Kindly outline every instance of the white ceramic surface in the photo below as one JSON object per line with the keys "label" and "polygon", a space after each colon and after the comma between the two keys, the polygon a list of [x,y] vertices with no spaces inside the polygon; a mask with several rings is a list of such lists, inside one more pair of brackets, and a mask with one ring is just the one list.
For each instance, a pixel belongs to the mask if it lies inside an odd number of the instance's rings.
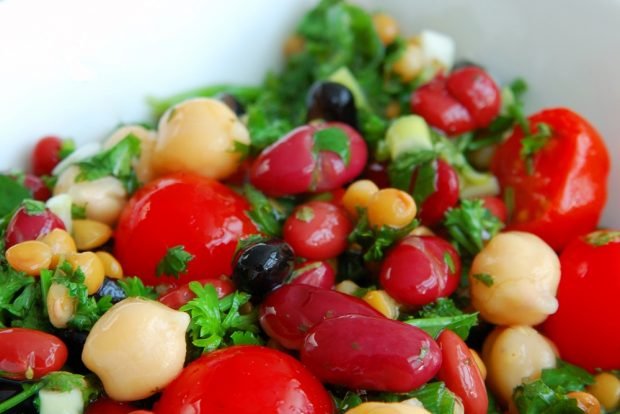
{"label": "white ceramic surface", "polygon": [[[79,142],[100,139],[118,123],[146,119],[145,97],[167,95],[204,84],[230,82],[251,84],[260,81],[266,69],[277,67],[280,57],[280,44],[304,10],[313,4],[312,0],[0,0],[0,169],[24,166],[27,152],[38,137],[50,133],[71,137]],[[603,224],[620,228],[620,82],[616,73],[620,63],[620,0],[357,0],[372,9],[384,9],[398,17],[405,31],[411,33],[427,28],[446,32],[456,38],[459,56],[483,63],[500,80],[507,81],[518,75],[525,77],[531,86],[528,109],[532,111],[547,106],[567,106],[585,115],[605,135],[614,163],[610,187],[610,196]]]}

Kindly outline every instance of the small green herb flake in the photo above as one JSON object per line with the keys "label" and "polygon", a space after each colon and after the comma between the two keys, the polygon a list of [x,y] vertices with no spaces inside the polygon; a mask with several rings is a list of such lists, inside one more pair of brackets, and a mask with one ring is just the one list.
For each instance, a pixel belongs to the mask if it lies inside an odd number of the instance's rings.
{"label": "small green herb flake", "polygon": [[461,254],[467,253],[472,256],[476,255],[484,246],[484,243],[489,240],[499,232],[504,224],[485,207],[482,200],[478,199],[476,200],[462,200],[460,207],[450,209],[446,212],[445,217],[444,224],[451,238],[453,243],[458,249]]}
{"label": "small green herb flake", "polygon": [[484,273],[476,273],[478,274],[473,274],[472,277],[477,280],[484,284],[485,286],[490,287],[494,284],[494,280],[492,276],[488,274]]}
{"label": "small green herb flake", "polygon": [[118,285],[122,288],[125,293],[126,297],[141,297],[151,299],[157,299],[157,294],[153,288],[149,286],[145,286],[142,281],[142,280],[137,277],[126,277],[117,281]]}
{"label": "small green herb flake", "polygon": [[[437,158],[437,153],[432,150],[421,150],[419,151],[405,153],[401,155],[389,165],[388,172],[390,183],[393,187],[406,191],[410,190],[413,171],[418,167],[426,164],[430,165],[433,160]],[[426,185],[419,189],[418,197],[425,198],[429,188]],[[431,175],[428,169],[422,173],[425,176]],[[434,182],[430,182],[434,185]]]}
{"label": "small green herb flake", "polygon": [[250,154],[250,145],[235,140],[234,142],[233,140],[233,148],[232,152],[239,154],[241,159],[243,160],[247,158]]}
{"label": "small green herb flake", "polygon": [[22,200],[22,205],[27,215],[31,216],[40,215],[44,213],[47,208],[43,202],[30,199]]}
{"label": "small green herb flake", "polygon": [[533,174],[534,166],[534,161],[533,157],[543,148],[545,147],[552,136],[552,131],[550,126],[545,123],[540,123],[536,125],[537,131],[533,133],[524,136],[521,141],[522,148],[521,146],[520,157],[524,160],[528,174]]}
{"label": "small green herb flake", "polygon": [[306,223],[308,223],[312,221],[314,217],[314,211],[311,207],[307,206],[303,206],[296,210],[295,217],[296,219]]}
{"label": "small green herb flake", "polygon": [[449,252],[444,252],[444,253],[443,257],[444,261],[448,267],[450,273],[455,273],[456,271],[456,267],[453,259]]}
{"label": "small green herb flake", "polygon": [[174,277],[178,279],[180,275],[186,273],[188,264],[195,256],[187,252],[181,244],[168,249],[166,253],[157,266],[156,275],[160,276],[164,275]]}
{"label": "small green herb flake", "polygon": [[75,151],[76,147],[75,143],[73,139],[64,139],[61,144],[61,146],[58,153],[60,160],[62,160],[69,156],[69,155]]}
{"label": "small green herb flake", "polygon": [[86,217],[86,207],[84,206],[80,206],[72,203],[71,210],[72,219],[85,219]]}
{"label": "small green herb flake", "polygon": [[345,131],[337,127],[330,127],[314,132],[314,144],[313,149],[316,155],[317,154],[322,151],[330,151],[336,153],[344,162],[345,166],[349,165],[351,156],[350,145],[349,139]]}
{"label": "small green herb flake", "polygon": [[620,231],[602,230],[591,233],[585,237],[586,242],[591,245],[597,247],[605,246],[610,243],[616,243],[620,242]]}

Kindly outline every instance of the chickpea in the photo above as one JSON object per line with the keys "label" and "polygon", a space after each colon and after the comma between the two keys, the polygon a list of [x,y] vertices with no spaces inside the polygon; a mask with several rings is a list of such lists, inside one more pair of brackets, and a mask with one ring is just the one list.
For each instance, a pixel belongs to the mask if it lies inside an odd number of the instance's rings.
{"label": "chickpea", "polygon": [[46,305],[49,319],[52,325],[57,328],[66,328],[68,323],[74,316],[77,304],[77,299],[69,295],[68,287],[56,283],[52,283],[48,291],[47,296]]}
{"label": "chickpea", "polygon": [[77,253],[77,248],[74,240],[68,232],[64,230],[56,228],[40,238],[40,241],[48,245],[51,249],[53,256],[50,265],[51,268],[55,268],[67,255]]}
{"label": "chickpea", "polygon": [[73,221],[73,234],[76,245],[79,250],[90,250],[99,247],[107,242],[111,237],[113,232],[111,227],[107,224],[92,220],[86,219],[77,219]]}
{"label": "chickpea", "polygon": [[514,326],[510,327],[497,327],[487,338],[483,346],[482,357],[487,369],[487,384],[496,394],[502,403],[506,404],[510,401],[514,388],[522,383],[523,379],[532,379],[538,377],[543,369],[555,367],[556,363],[556,356],[547,339],[530,326]]}
{"label": "chickpea", "polygon": [[34,276],[38,276],[42,270],[48,269],[51,263],[53,255],[51,248],[46,244],[40,241],[31,240],[19,243],[12,246],[6,251],[6,258],[8,263],[16,270],[24,272],[29,275]]}
{"label": "chickpea", "polygon": [[223,179],[234,173],[238,168],[242,160],[242,155],[237,149],[237,145],[246,146],[250,144],[249,132],[245,126],[228,106],[216,99],[198,98],[182,102],[169,110],[163,115],[159,123],[159,137],[156,142],[153,157],[153,167],[156,174],[161,175],[172,172],[183,171],[194,172],[204,176],[216,179]]}
{"label": "chickpea", "polygon": [[124,273],[121,265],[115,257],[109,253],[104,251],[99,251],[95,253],[100,260],[103,266],[105,276],[115,279],[119,279],[123,278]]}
{"label": "chickpea", "polygon": [[377,13],[372,16],[374,27],[382,43],[386,46],[394,42],[399,33],[399,29],[398,24],[395,19],[391,16],[385,13]]}
{"label": "chickpea", "polygon": [[605,372],[597,374],[594,378],[594,383],[587,387],[587,391],[593,395],[607,411],[611,411],[619,407],[620,407],[620,379],[611,373]]}
{"label": "chickpea", "polygon": [[97,292],[103,283],[105,275],[105,272],[103,264],[97,255],[92,252],[84,252],[66,256],[66,260],[72,267],[74,269],[80,268],[84,274],[85,278],[84,283],[86,285],[89,296]]}
{"label": "chickpea", "polygon": [[560,277],[560,265],[559,260],[553,249],[537,236],[527,233],[514,231],[497,234],[474,259],[469,277],[472,303],[484,319],[499,325],[535,325],[540,323],[557,310],[558,306],[556,295]]}
{"label": "chickpea", "polygon": [[77,182],[76,179],[80,172],[79,167],[75,166],[69,166],[58,178],[54,191],[54,195],[67,194],[71,197],[73,203],[86,209],[86,218],[111,225],[115,223],[119,216],[127,201],[127,193],[121,182],[117,179],[110,176],[91,181],[81,181]]}
{"label": "chickpea", "polygon": [[367,402],[359,405],[351,409],[347,410],[345,414],[430,414],[427,410],[422,407],[404,403]]}
{"label": "chickpea", "polygon": [[167,386],[182,370],[186,353],[185,333],[190,319],[188,314],[174,310],[158,302],[139,298],[128,298],[116,304],[97,321],[87,337],[82,354],[83,363],[100,378],[108,396],[118,401],[133,401],[149,397]]}
{"label": "chickpea", "polygon": [[417,208],[414,200],[408,193],[394,188],[381,189],[373,195],[370,200],[367,207],[367,211],[369,223],[372,227],[379,228],[385,225],[395,228],[401,228],[407,225],[414,219],[417,212]]}
{"label": "chickpea", "polygon": [[355,218],[357,217],[357,209],[360,208],[365,209],[368,205],[371,198],[379,189],[373,181],[369,180],[358,180],[349,185],[342,198],[342,202],[345,208],[350,215]]}
{"label": "chickpea", "polygon": [[108,137],[104,143],[103,148],[108,149],[112,147],[126,137],[127,135],[132,134],[140,140],[140,156],[133,164],[138,180],[142,183],[149,182],[153,177],[151,162],[156,139],[156,133],[139,125],[127,125],[119,128]]}
{"label": "chickpea", "polygon": [[601,405],[597,399],[591,394],[586,392],[569,392],[566,396],[573,399],[577,400],[577,404],[580,409],[586,414],[600,414],[601,410]]}
{"label": "chickpea", "polygon": [[424,53],[420,45],[414,42],[408,42],[402,54],[394,64],[391,70],[405,83],[413,81],[424,69],[425,61]]}

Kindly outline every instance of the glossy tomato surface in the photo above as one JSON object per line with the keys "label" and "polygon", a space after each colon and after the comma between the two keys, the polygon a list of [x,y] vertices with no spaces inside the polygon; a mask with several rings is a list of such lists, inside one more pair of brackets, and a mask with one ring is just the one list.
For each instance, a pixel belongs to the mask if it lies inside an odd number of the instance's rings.
{"label": "glossy tomato surface", "polygon": [[139,276],[146,284],[171,283],[180,283],[175,277],[167,276],[156,277],[156,268],[169,249],[176,246],[183,246],[185,251],[193,255],[194,259],[189,261],[187,272],[180,275],[181,282],[230,275],[232,258],[239,238],[256,232],[256,228],[246,214],[248,207],[246,200],[218,182],[210,179],[191,174],[178,173],[158,179],[148,184],[136,193],[122,212],[116,231],[115,256],[123,267],[125,274]]}
{"label": "glossy tomato surface", "polygon": [[31,155],[31,161],[33,172],[36,176],[50,175],[55,166],[60,162],[60,153],[62,146],[62,141],[59,137],[53,136],[47,136],[40,139],[35,146]]}
{"label": "glossy tomato surface", "polygon": [[599,231],[576,239],[569,244],[560,255],[561,277],[557,295],[559,307],[556,313],[549,316],[543,326],[543,331],[557,346],[563,359],[592,371],[596,369],[620,369],[620,330],[617,325],[620,320],[620,308],[618,304],[618,292],[620,292],[620,231]]}
{"label": "glossy tomato surface", "polygon": [[320,382],[298,361],[286,354],[270,348],[254,346],[236,346],[219,350],[202,356],[187,366],[175,380],[166,387],[154,410],[155,414],[265,414],[269,413],[288,414],[334,414],[334,407],[331,398]]}
{"label": "glossy tomato surface", "polygon": [[533,154],[529,160],[521,154],[525,134],[519,126],[497,150],[492,161],[492,172],[497,176],[509,208],[508,229],[530,232],[539,236],[555,249],[559,250],[574,238],[592,231],[597,224],[607,197],[606,190],[610,161],[604,142],[596,130],[582,117],[568,109],[558,108],[541,111],[529,118],[533,131],[539,131],[540,124],[547,124],[552,134],[540,149]]}
{"label": "glossy tomato surface", "polygon": [[45,211],[34,213],[28,213],[25,207],[21,206],[15,213],[8,224],[5,235],[6,248],[10,247],[23,241],[34,240],[44,235],[57,228],[64,230],[65,226],[62,220],[55,214],[45,207]]}
{"label": "glossy tomato surface", "polygon": [[38,379],[51,372],[60,370],[67,360],[68,352],[66,345],[59,338],[41,331],[23,328],[8,328],[0,330],[0,376],[16,380],[33,379]]}

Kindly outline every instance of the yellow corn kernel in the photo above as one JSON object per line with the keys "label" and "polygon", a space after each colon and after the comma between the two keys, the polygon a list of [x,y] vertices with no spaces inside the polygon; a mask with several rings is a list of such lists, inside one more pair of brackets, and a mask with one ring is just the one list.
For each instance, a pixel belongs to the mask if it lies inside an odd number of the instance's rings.
{"label": "yellow corn kernel", "polygon": [[607,411],[613,410],[620,406],[620,380],[614,375],[608,372],[604,372],[594,376],[594,382],[592,385],[588,386],[586,390],[594,396]]}
{"label": "yellow corn kernel", "polygon": [[77,253],[77,248],[74,240],[70,234],[65,230],[56,228],[39,239],[40,241],[46,244],[51,248],[53,256],[50,267],[55,268],[67,255]]}
{"label": "yellow corn kernel", "polygon": [[104,223],[93,220],[85,219],[81,219],[77,220],[73,220],[73,235],[77,248],[82,251],[89,250],[99,247],[107,242],[112,235],[112,230],[110,226]]}
{"label": "yellow corn kernel", "polygon": [[383,226],[387,226],[395,228],[401,228],[406,226],[414,219],[417,212],[417,207],[415,202],[411,195],[401,190],[393,188],[388,188],[380,190],[373,195],[370,200],[367,207],[368,220],[370,225],[375,228],[380,228]]}
{"label": "yellow corn kernel", "polygon": [[342,198],[342,202],[345,208],[350,215],[356,219],[358,215],[357,210],[359,208],[365,209],[368,205],[373,195],[379,191],[377,186],[372,180],[358,180],[349,185]]}
{"label": "yellow corn kernel", "polygon": [[52,283],[47,294],[47,308],[49,319],[52,325],[57,328],[66,328],[69,321],[74,316],[77,303],[76,298],[70,296],[67,287],[63,285],[55,283]]}
{"label": "yellow corn kernel", "polygon": [[599,402],[592,394],[585,392],[569,392],[566,396],[573,399],[577,400],[577,404],[580,409],[586,414],[600,414],[601,410],[601,406]]}
{"label": "yellow corn kernel", "polygon": [[390,319],[397,319],[399,314],[399,310],[398,305],[395,300],[391,297],[383,290],[373,290],[366,293],[362,298],[366,302],[376,310],[385,316]]}
{"label": "yellow corn kernel", "polygon": [[105,275],[104,266],[98,256],[92,252],[84,252],[70,255],[65,259],[71,265],[74,270],[79,267],[84,274],[85,278],[84,282],[87,288],[89,296],[96,293],[103,283]]}
{"label": "yellow corn kernel", "polygon": [[397,23],[395,19],[391,16],[385,13],[375,13],[372,17],[374,27],[382,43],[386,46],[394,42],[397,37],[399,33],[399,28]]}
{"label": "yellow corn kernel", "polygon": [[344,280],[336,285],[335,288],[336,291],[347,294],[352,295],[361,287],[354,282],[350,280]]}
{"label": "yellow corn kernel", "polygon": [[31,240],[19,243],[12,246],[5,253],[7,261],[12,268],[24,272],[29,275],[34,276],[39,275],[41,270],[48,269],[52,260],[52,250],[48,245],[40,241]]}
{"label": "yellow corn kernel", "polygon": [[121,265],[115,257],[109,253],[104,251],[99,251],[95,253],[102,263],[104,268],[104,275],[114,279],[121,279],[123,276],[123,270]]}
{"label": "yellow corn kernel", "polygon": [[484,363],[477,352],[473,349],[469,348],[471,349],[469,349],[472,355],[473,359],[476,364],[483,380],[486,380],[487,372],[486,367]]}

